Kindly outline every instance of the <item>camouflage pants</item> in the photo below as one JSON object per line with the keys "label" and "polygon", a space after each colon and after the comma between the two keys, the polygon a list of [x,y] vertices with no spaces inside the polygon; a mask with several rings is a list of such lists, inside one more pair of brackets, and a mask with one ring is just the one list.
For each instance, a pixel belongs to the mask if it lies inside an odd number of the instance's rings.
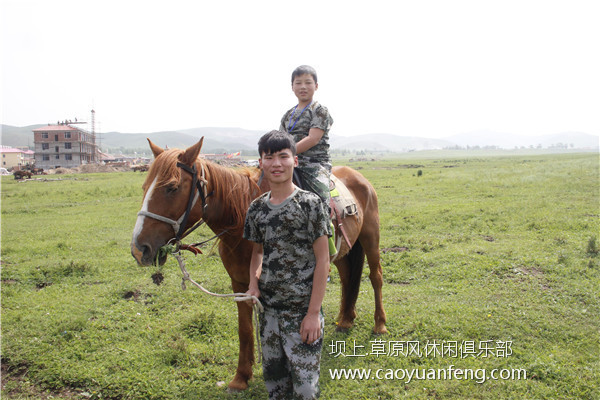
{"label": "camouflage pants", "polygon": [[264,312],[260,314],[260,328],[263,359],[263,373],[270,400],[316,399],[320,396],[319,381],[321,352],[323,343],[323,330],[324,322],[323,317],[321,313],[321,338],[312,345],[302,342],[300,335],[300,325],[305,315],[292,312],[265,308]]}
{"label": "camouflage pants", "polygon": [[325,210],[330,212],[330,182],[331,166],[326,167],[317,163],[303,163],[296,168],[296,171],[300,177],[303,189],[313,192],[319,196],[326,206]]}

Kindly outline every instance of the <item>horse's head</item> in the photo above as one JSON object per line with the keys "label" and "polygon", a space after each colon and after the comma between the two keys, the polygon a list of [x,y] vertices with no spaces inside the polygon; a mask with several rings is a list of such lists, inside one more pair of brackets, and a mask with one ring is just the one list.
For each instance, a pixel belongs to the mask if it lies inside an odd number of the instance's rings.
{"label": "horse's head", "polygon": [[[185,150],[174,149],[165,150],[148,140],[155,158],[143,185],[144,193],[143,203],[136,222],[131,243],[131,252],[133,256],[140,265],[152,265],[156,260],[159,249],[173,239],[180,239],[184,231],[192,226],[202,218],[202,211],[206,187],[202,176],[198,176],[196,164],[203,142],[203,137],[198,143]],[[162,265],[166,260],[166,255],[162,255],[157,261]]]}

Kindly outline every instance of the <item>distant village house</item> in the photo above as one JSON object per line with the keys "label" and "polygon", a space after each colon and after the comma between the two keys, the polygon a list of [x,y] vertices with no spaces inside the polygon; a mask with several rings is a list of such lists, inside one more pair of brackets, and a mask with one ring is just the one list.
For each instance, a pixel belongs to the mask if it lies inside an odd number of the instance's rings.
{"label": "distant village house", "polygon": [[2,162],[1,167],[8,169],[17,169],[17,170],[26,165],[33,164],[34,160],[34,151],[10,147],[11,146],[0,146],[0,151]]}
{"label": "distant village house", "polygon": [[238,152],[229,154],[228,153],[216,154],[207,153],[203,154],[198,155],[202,158],[213,161],[229,160],[233,160],[237,161],[241,160],[241,152]]}

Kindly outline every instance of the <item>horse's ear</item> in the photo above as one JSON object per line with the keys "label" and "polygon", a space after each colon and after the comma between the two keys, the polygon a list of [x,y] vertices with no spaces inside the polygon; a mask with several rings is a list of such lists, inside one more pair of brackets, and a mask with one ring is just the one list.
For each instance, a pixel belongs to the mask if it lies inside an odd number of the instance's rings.
{"label": "horse's ear", "polygon": [[147,139],[148,141],[151,149],[153,153],[155,158],[159,156],[165,150],[156,145],[148,138]]}
{"label": "horse's ear", "polygon": [[199,141],[199,142],[185,150],[185,151],[180,157],[180,161],[187,165],[192,166],[196,161],[202,147],[204,137],[202,137]]}

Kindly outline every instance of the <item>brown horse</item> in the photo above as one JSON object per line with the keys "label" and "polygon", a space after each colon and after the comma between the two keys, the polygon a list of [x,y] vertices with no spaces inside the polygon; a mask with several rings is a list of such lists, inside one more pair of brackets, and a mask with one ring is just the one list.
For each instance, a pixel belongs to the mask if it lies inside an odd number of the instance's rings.
{"label": "brown horse", "polygon": [[[143,185],[144,195],[143,204],[134,229],[131,245],[131,253],[140,265],[149,265],[154,263],[160,248],[202,219],[215,234],[221,234],[218,248],[223,264],[231,279],[233,292],[247,292],[249,280],[249,267],[252,247],[252,243],[242,238],[243,228],[246,212],[251,201],[262,192],[258,185],[259,169],[230,169],[198,158],[204,138],[184,151],[176,149],[164,150],[149,141],[155,158]],[[338,330],[345,330],[351,327],[356,316],[355,306],[359,290],[365,255],[370,269],[370,278],[375,294],[375,333],[386,333],[386,317],[382,302],[382,273],[379,250],[379,220],[377,196],[371,184],[359,172],[347,167],[336,167],[332,171],[348,188],[355,198],[358,211],[356,215],[344,218],[344,226],[353,248],[349,248],[343,241],[336,262],[342,286],[341,303],[338,318]],[[229,385],[230,390],[245,390],[248,386],[248,381],[252,376],[252,367],[254,360],[254,346],[251,307],[247,302],[237,302],[240,349],[236,375]],[[157,262],[163,264],[167,256],[161,256]]]}

